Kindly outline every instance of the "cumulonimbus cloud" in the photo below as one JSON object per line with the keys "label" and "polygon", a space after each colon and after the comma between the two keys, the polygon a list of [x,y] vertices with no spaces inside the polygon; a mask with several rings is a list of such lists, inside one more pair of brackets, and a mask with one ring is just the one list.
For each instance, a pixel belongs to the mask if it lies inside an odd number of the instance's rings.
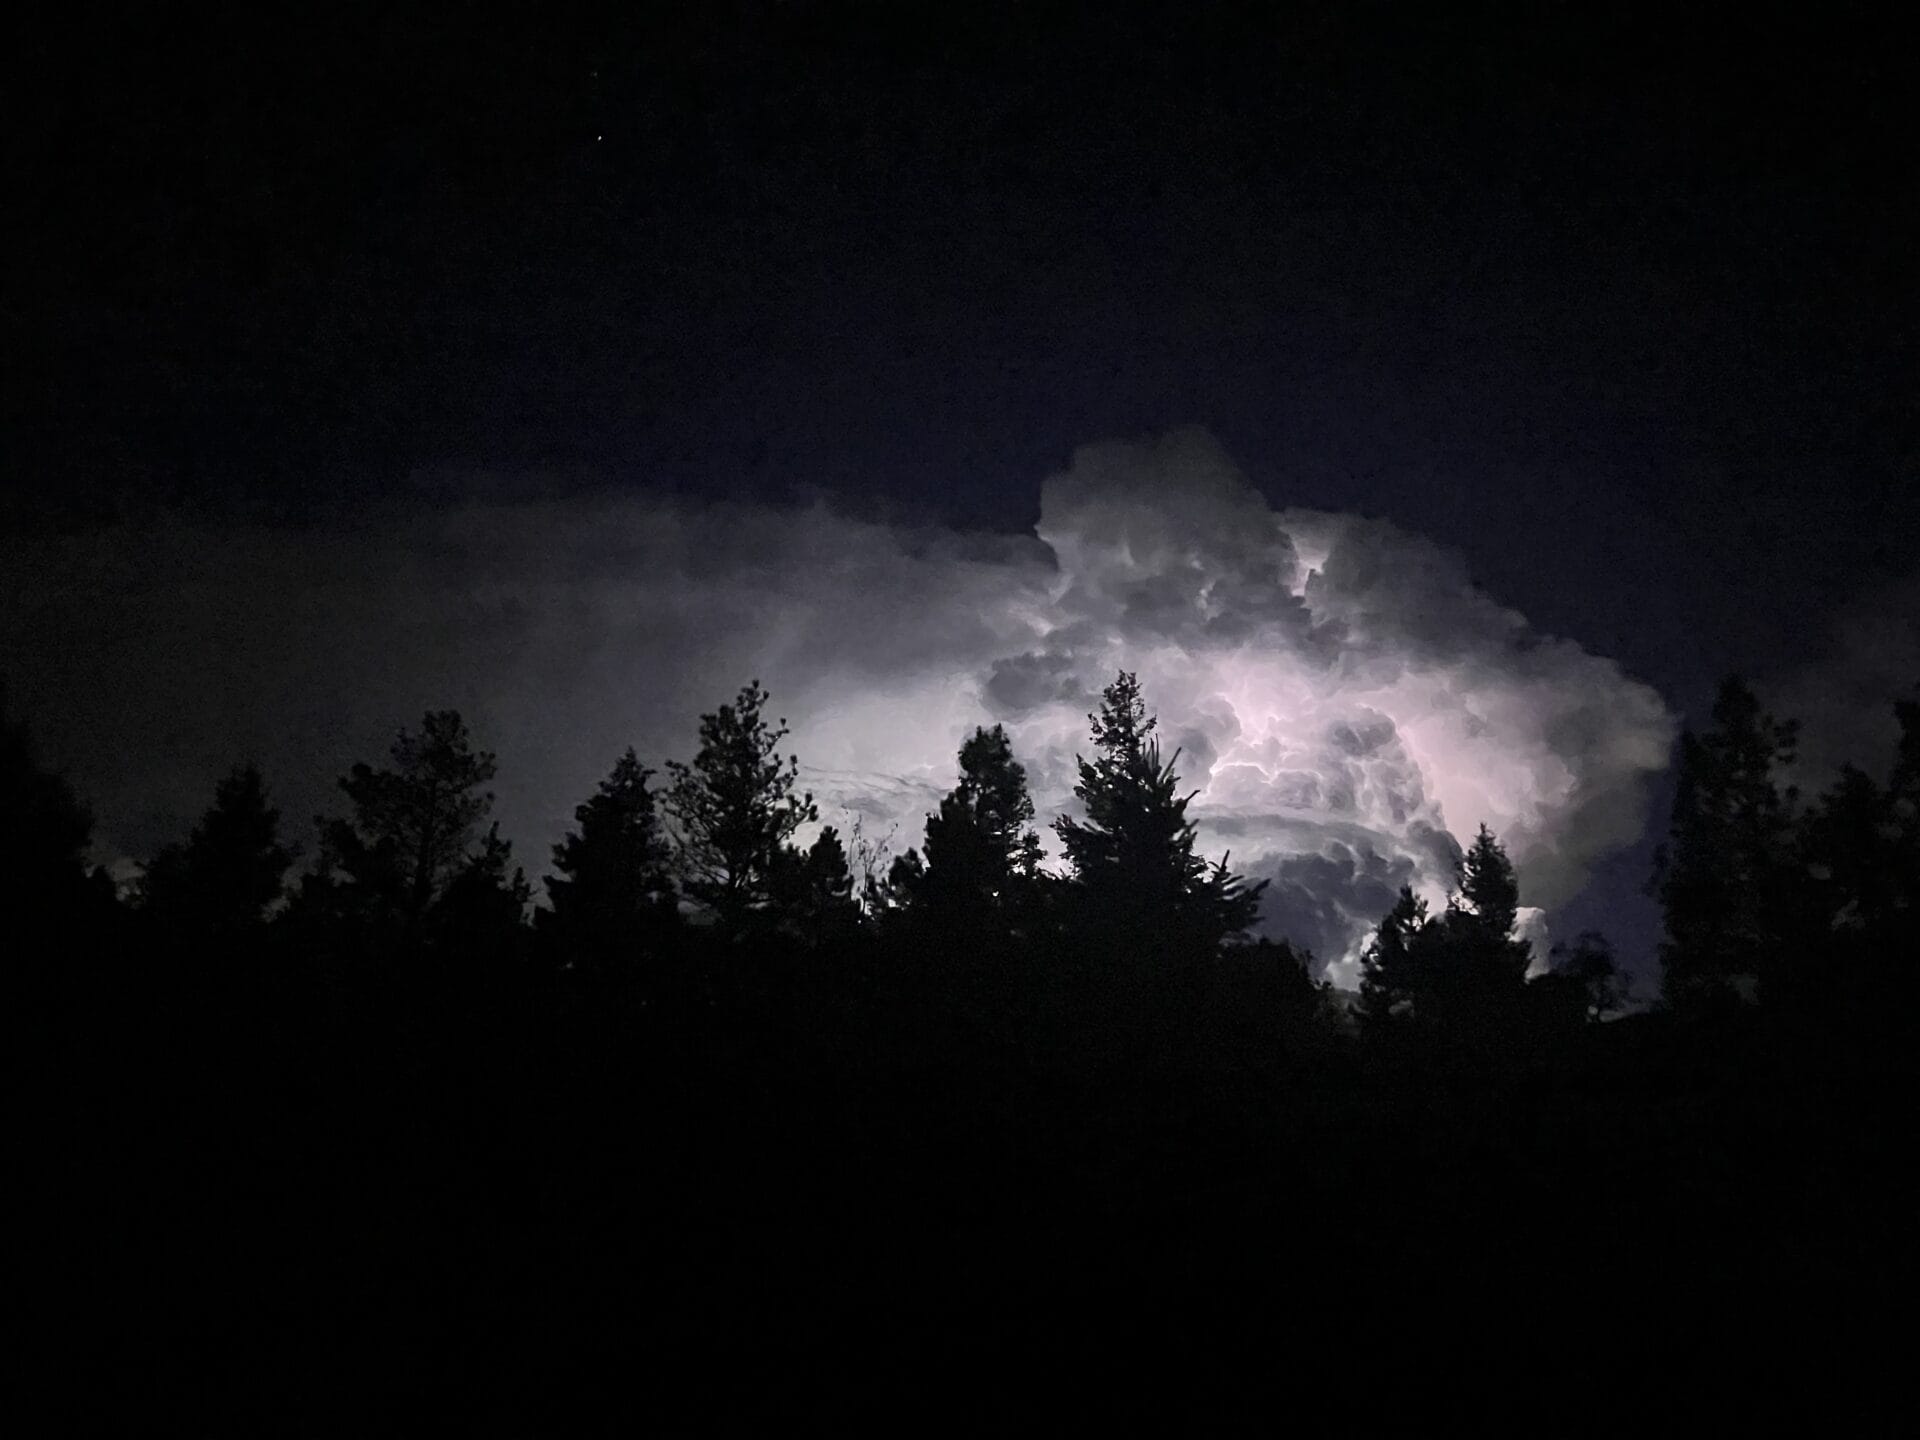
{"label": "cumulonimbus cloud", "polygon": [[652,763],[690,752],[696,717],[753,675],[770,686],[826,819],[905,848],[953,777],[958,743],[976,723],[1004,723],[1028,769],[1042,816],[1070,810],[1074,760],[1100,689],[1121,667],[1137,672],[1189,784],[1207,844],[1270,885],[1265,924],[1330,960],[1347,957],[1402,883],[1442,894],[1462,838],[1486,822],[1509,844],[1531,905],[1550,908],[1577,892],[1594,860],[1640,833],[1647,777],[1666,764],[1674,722],[1657,693],[1571,642],[1542,635],[1472,586],[1460,559],[1377,519],[1270,507],[1204,432],[1181,431],[1150,443],[1093,445],[1043,485],[1040,524],[1022,537],[853,520],[823,504],[800,509],[620,496],[467,504],[410,518],[312,529],[176,521],[85,536],[12,541],[6,666],[45,747],[94,801],[106,850],[140,856],[185,825],[235,758],[258,759],[299,833],[351,760],[380,756],[394,729],[429,707],[458,705],[501,759],[497,814],[535,872],[578,802],[628,743]]}

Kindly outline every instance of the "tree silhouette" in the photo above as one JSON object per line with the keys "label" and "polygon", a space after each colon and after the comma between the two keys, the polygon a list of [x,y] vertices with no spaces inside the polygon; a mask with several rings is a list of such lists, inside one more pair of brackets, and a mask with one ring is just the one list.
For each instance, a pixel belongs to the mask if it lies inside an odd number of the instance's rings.
{"label": "tree silhouette", "polygon": [[481,789],[497,772],[493,754],[474,750],[471,738],[457,710],[425,713],[418,734],[402,730],[390,750],[391,767],[377,770],[358,762],[338,784],[353,806],[351,819],[323,821],[321,882],[342,874],[354,892],[349,908],[366,916],[387,914],[414,928],[472,855],[475,829],[491,808],[493,795]]}
{"label": "tree silhouette", "polygon": [[1529,1005],[1564,1026],[1593,1024],[1622,1009],[1628,995],[1609,940],[1597,931],[1584,931],[1570,944],[1556,945],[1550,953],[1548,969],[1528,986]]}
{"label": "tree silhouette", "polygon": [[1657,854],[1653,888],[1664,908],[1667,937],[1661,951],[1668,1002],[1683,1005],[1723,992],[1733,976],[1762,976],[1777,968],[1793,926],[1790,913],[1797,897],[1791,850],[1794,792],[1780,787],[1778,777],[1795,757],[1796,725],[1774,719],[1739,677],[1729,677],[1720,687],[1709,730],[1682,737],[1678,781],[1668,839]]}
{"label": "tree silhouette", "polygon": [[[1063,1273],[1073,1294],[1148,1297],[1072,1323],[1148,1326],[1135,1353],[1146,1367],[1205,1345],[1236,1354],[1281,1292],[1325,1316],[1329,1362],[1396,1296],[1478,1294],[1496,1316],[1565,1280],[1605,1327],[1640,1313],[1668,1274],[1745,1310],[1819,1279],[1822,1303],[1872,1316],[1911,1220],[1896,1170],[1912,1065],[1912,847],[1920,814],[1920,707],[1907,705],[1892,777],[1850,771],[1781,835],[1778,916],[1813,915],[1796,992],[1770,981],[1756,1015],[1620,1016],[1621,981],[1605,940],[1581,934],[1528,983],[1522,879],[1491,829],[1468,838],[1446,899],[1401,888],[1362,956],[1356,1046],[1304,953],[1280,939],[1234,940],[1254,905],[1198,859],[1184,801],[1133,676],[1120,675],[1094,718],[1063,882],[1038,876],[1030,797],[1003,730],[969,728],[954,788],[893,874],[908,907],[893,923],[867,924],[854,898],[877,853],[852,826],[819,828],[756,685],[703,724],[701,757],[681,768],[683,814],[713,818],[714,892],[750,944],[659,939],[677,921],[664,795],[630,749],[584,798],[555,853],[538,933],[510,845],[482,814],[493,761],[437,716],[380,770],[355,766],[313,908],[262,925],[286,866],[265,787],[250,769],[228,775],[192,832],[154,858],[144,893],[150,915],[186,917],[173,932],[130,909],[74,925],[51,893],[16,893],[6,938],[52,914],[51,945],[14,945],[15,1049],[50,1204],[119,1271],[150,1230],[168,1242],[161,1269],[221,1316],[178,1328],[177,1353],[230,1353],[221,1325],[276,1320],[266,1382],[280,1394],[292,1349],[414,1374],[423,1333],[459,1353],[426,1361],[452,1374],[483,1330],[578,1357],[608,1349],[606,1295],[646,1289],[640,1337],[668,1364],[785,1341],[803,1323],[843,1350],[897,1359],[933,1324],[996,1335],[1025,1276]],[[1,824],[28,885],[82,879],[85,814],[0,730]],[[232,953],[277,963],[180,964],[206,945],[194,925],[233,935]],[[749,1291],[777,1302],[735,1326],[731,1302]],[[535,941],[585,974],[520,963]],[[124,1240],[127,1193],[156,1219]],[[405,923],[423,854],[431,900]],[[399,1321],[363,1334],[369,1294]],[[1808,1226],[1841,1196],[1845,1226]],[[530,1303],[561,1330],[515,1323]],[[669,963],[621,966],[652,943]],[[1046,897],[1020,922],[1025,887]]]}
{"label": "tree silhouette", "polygon": [[1039,882],[1040,846],[1024,769],[1015,759],[1003,727],[977,728],[959,751],[959,780],[926,823],[923,859],[913,851],[896,863],[892,875],[898,889],[929,923],[943,928],[957,925],[971,931],[1017,924],[1031,908]]}
{"label": "tree silhouette", "polygon": [[1404,886],[1394,907],[1383,920],[1362,959],[1360,1010],[1363,1020],[1374,1024],[1408,1018],[1427,1028],[1485,1027],[1521,996],[1531,958],[1531,944],[1515,937],[1519,903],[1518,883],[1512,864],[1492,832],[1483,824],[1457,866],[1455,888],[1440,916],[1430,918],[1425,903]]}
{"label": "tree silhouette", "polygon": [[817,946],[848,938],[860,924],[862,913],[854,895],[854,883],[846,852],[835,828],[827,825],[807,850],[785,845],[774,860],[769,885],[770,908],[782,929],[810,945]]}
{"label": "tree silhouette", "polygon": [[1244,933],[1256,920],[1264,882],[1250,886],[1227,870],[1225,860],[1210,866],[1196,851],[1196,826],[1185,814],[1192,795],[1180,796],[1173,761],[1163,762],[1153,733],[1157,720],[1148,714],[1135,675],[1124,671],[1105,690],[1099,712],[1089,717],[1096,758],[1078,758],[1079,780],[1074,789],[1087,814],[1084,822],[1061,816],[1054,826],[1065,848],[1082,914],[1100,928],[1118,926],[1150,944],[1212,950],[1228,937]]}
{"label": "tree silhouette", "polygon": [[1897,902],[1899,829],[1891,794],[1881,789],[1866,772],[1847,764],[1833,787],[1815,801],[1801,821],[1799,842],[1809,903],[1809,941],[1823,931],[1830,935],[1879,938],[1889,932]]}
{"label": "tree silhouette", "polygon": [[709,909],[726,932],[738,934],[767,901],[775,861],[799,827],[818,818],[811,794],[796,794],[798,758],[778,755],[778,744],[788,733],[784,718],[769,726],[763,715],[768,694],[754,679],[731,702],[700,718],[700,748],[691,764],[668,762],[672,780],[666,806],[677,827],[678,861],[688,894]]}
{"label": "tree silhouette", "polygon": [[[1876,964],[1905,947],[1905,928],[1920,905],[1920,706],[1903,700],[1894,707],[1902,734],[1886,786],[1851,764],[1844,766],[1835,784],[1813,802],[1799,819],[1795,874],[1806,904],[1794,917],[1803,925],[1793,947],[1797,970],[1807,971],[1807,958],[1830,953],[1834,958]],[[1800,978],[1817,985],[1821,977],[1808,973]]]}
{"label": "tree silhouette", "polygon": [[64,918],[96,897],[105,885],[104,876],[89,877],[85,859],[92,832],[92,817],[62,777],[41,767],[25,729],[5,715],[5,690],[0,688],[0,796],[0,867],[20,894],[32,897],[35,909],[46,919]]}
{"label": "tree silhouette", "polygon": [[885,917],[905,911],[911,913],[925,881],[926,864],[918,849],[909,848],[906,852],[893,858],[883,879],[870,878],[868,890],[864,898],[870,911]]}
{"label": "tree silhouette", "polygon": [[542,915],[542,927],[572,964],[602,966],[633,957],[678,922],[677,903],[671,870],[672,850],[658,815],[657,796],[648,783],[653,774],[629,747],[593,796],[575,809],[576,828],[552,849],[555,873],[544,880],[553,907]]}
{"label": "tree silhouette", "polygon": [[1515,937],[1519,906],[1519,885],[1513,865],[1491,830],[1483,823],[1460,863],[1457,889],[1444,918],[1447,942],[1468,983],[1477,989],[1515,990],[1524,980],[1532,958],[1530,942]]}
{"label": "tree silhouette", "polygon": [[1901,733],[1896,756],[1887,787],[1888,822],[1892,831],[1893,907],[1908,917],[1920,912],[1920,701],[1902,700],[1894,706]]}
{"label": "tree silhouette", "polygon": [[1417,949],[1429,925],[1428,905],[1407,886],[1403,886],[1393,907],[1381,921],[1362,956],[1358,1009],[1363,1022],[1375,1028],[1409,1015],[1420,980]]}
{"label": "tree silhouette", "polygon": [[525,928],[526,911],[531,899],[531,887],[522,870],[511,865],[511,844],[500,836],[496,821],[481,840],[479,848],[462,863],[435,900],[427,920],[433,945],[447,960],[494,962],[513,958]]}
{"label": "tree silhouette", "polygon": [[165,924],[209,937],[235,938],[261,925],[269,909],[281,898],[292,855],[278,840],[279,812],[270,805],[260,772],[250,764],[237,767],[218,784],[213,805],[195,826],[187,840],[164,848],[145,869],[140,888],[141,901],[150,914]]}

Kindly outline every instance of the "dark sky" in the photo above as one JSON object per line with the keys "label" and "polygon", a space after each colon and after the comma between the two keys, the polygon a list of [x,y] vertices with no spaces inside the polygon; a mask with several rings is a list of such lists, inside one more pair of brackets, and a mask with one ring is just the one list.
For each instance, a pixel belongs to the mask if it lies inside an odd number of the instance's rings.
{"label": "dark sky", "polygon": [[1502,20],[1360,4],[1255,23],[1238,7],[870,7],[793,3],[630,8],[617,24],[505,30],[339,5],[292,24],[270,6],[203,12],[68,7],[8,40],[7,191],[16,258],[5,277],[4,472],[11,523],[76,525],[157,505],[289,516],[481,488],[662,486],[705,496],[833,491],[850,503],[1006,530],[1033,522],[1039,480],[1082,442],[1203,423],[1275,502],[1380,514],[1464,552],[1490,592],[1697,708],[1717,672],[1814,652],[1839,603],[1914,568],[1916,182],[1906,48],[1864,8],[1743,6],[1728,24],[1690,20],[1685,6],[1518,7]]}

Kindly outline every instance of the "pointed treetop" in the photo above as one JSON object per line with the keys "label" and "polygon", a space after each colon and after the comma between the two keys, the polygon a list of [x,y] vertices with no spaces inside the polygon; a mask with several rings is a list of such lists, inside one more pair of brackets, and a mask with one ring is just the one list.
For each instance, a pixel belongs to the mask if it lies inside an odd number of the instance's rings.
{"label": "pointed treetop", "polygon": [[1454,909],[1471,913],[1488,933],[1499,938],[1510,937],[1517,923],[1519,904],[1519,886],[1514,866],[1491,830],[1483,823],[1461,861],[1458,872],[1458,891]]}
{"label": "pointed treetop", "polygon": [[1158,717],[1148,714],[1135,672],[1120,671],[1114,682],[1104,689],[1099,713],[1089,715],[1092,738],[1096,747],[1112,758],[1143,756],[1148,739],[1156,729]]}

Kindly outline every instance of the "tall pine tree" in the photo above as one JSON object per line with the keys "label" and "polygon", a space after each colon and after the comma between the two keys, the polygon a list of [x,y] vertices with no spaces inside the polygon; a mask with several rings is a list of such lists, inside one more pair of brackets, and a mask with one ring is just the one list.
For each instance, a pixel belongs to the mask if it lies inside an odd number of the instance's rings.
{"label": "tall pine tree", "polygon": [[912,851],[894,866],[892,877],[902,897],[918,916],[945,933],[960,931],[977,938],[984,931],[1004,932],[1030,918],[1039,885],[1040,845],[1024,768],[1014,759],[1010,742],[1002,726],[976,729],[959,751],[959,781],[925,823],[924,860]]}
{"label": "tall pine tree", "polygon": [[1532,959],[1531,943],[1517,936],[1520,890],[1514,866],[1491,830],[1483,824],[1460,862],[1456,891],[1445,918],[1448,940],[1465,983],[1476,990],[1514,992],[1523,984]]}
{"label": "tall pine tree", "polygon": [[1514,867],[1493,833],[1483,824],[1457,866],[1454,890],[1440,916],[1430,918],[1425,902],[1404,886],[1393,909],[1383,919],[1362,959],[1359,1014],[1370,1023],[1408,1019],[1426,1028],[1482,1028],[1519,1001],[1532,956],[1530,943],[1516,936],[1520,893]]}
{"label": "tall pine tree", "polygon": [[1089,716],[1095,755],[1091,761],[1081,756],[1075,793],[1085,807],[1086,821],[1063,817],[1054,823],[1071,867],[1071,894],[1078,903],[1081,925],[1131,943],[1188,955],[1214,951],[1224,939],[1242,934],[1255,922],[1264,882],[1250,886],[1228,871],[1225,860],[1211,866],[1196,851],[1196,826],[1186,816],[1192,794],[1181,796],[1173,761],[1163,762],[1154,732],[1157,722],[1147,711],[1135,674],[1123,672],[1105,689],[1099,713]]}
{"label": "tall pine tree", "polygon": [[260,772],[250,764],[234,769],[217,785],[214,802],[183,843],[168,846],[146,867],[140,888],[142,904],[153,917],[168,926],[204,938],[233,938],[257,928],[280,897],[293,856],[278,840],[279,812],[270,805]]}
{"label": "tall pine tree", "polygon": [[0,867],[20,893],[33,899],[27,914],[16,922],[16,930],[52,929],[78,918],[112,910],[113,889],[103,870],[88,871],[87,854],[92,835],[92,816],[61,775],[41,767],[25,727],[7,717],[5,688],[0,686],[0,798]]}
{"label": "tall pine tree", "polygon": [[1893,881],[1890,887],[1890,906],[1909,925],[1920,912],[1920,701],[1900,701],[1895,708],[1901,735],[1886,794]]}
{"label": "tall pine tree", "polygon": [[1361,960],[1358,1012],[1364,1024],[1376,1028],[1409,1017],[1420,982],[1419,966],[1423,958],[1418,952],[1429,925],[1428,904],[1409,887],[1403,886],[1393,908],[1383,917]]}
{"label": "tall pine tree", "polygon": [[1794,792],[1779,782],[1795,755],[1796,725],[1775,719],[1740,679],[1732,676],[1721,684],[1708,730],[1682,736],[1677,790],[1667,840],[1657,855],[1653,888],[1665,910],[1666,938],[1661,951],[1668,1002],[1683,1005],[1725,991],[1735,975],[1763,977],[1779,967],[1794,929],[1792,912],[1799,890],[1792,851]]}
{"label": "tall pine tree", "polygon": [[1902,735],[1886,786],[1852,765],[1844,766],[1837,781],[1801,816],[1797,845],[1805,892],[1804,931],[1795,950],[1810,958],[1827,953],[1875,963],[1906,948],[1905,930],[1920,907],[1920,705],[1902,701],[1894,707]]}
{"label": "tall pine tree", "polygon": [[672,780],[666,804],[677,828],[677,859],[688,895],[706,907],[726,932],[738,935],[769,902],[773,867],[796,830],[818,817],[811,795],[797,792],[798,758],[778,754],[779,743],[789,733],[784,718],[770,725],[764,715],[768,694],[755,679],[740,691],[734,701],[700,717],[700,747],[692,763],[668,762]]}
{"label": "tall pine tree", "polygon": [[774,861],[769,884],[770,913],[780,929],[808,945],[817,947],[847,940],[859,929],[864,916],[854,895],[854,882],[846,851],[835,827],[826,825],[806,850],[784,845]]}
{"label": "tall pine tree", "polygon": [[320,891],[336,911],[378,923],[396,921],[413,930],[472,856],[477,826],[490,810],[494,796],[481,788],[496,775],[495,756],[476,749],[458,711],[427,712],[417,733],[401,730],[390,751],[390,766],[381,770],[358,762],[338,784],[353,806],[350,819],[322,820],[322,871],[307,892]]}
{"label": "tall pine tree", "polygon": [[517,958],[526,932],[526,913],[531,900],[531,887],[520,867],[511,867],[511,844],[499,835],[498,821],[493,823],[475,850],[458,869],[435,900],[428,917],[430,943],[437,954],[452,963],[499,962]]}
{"label": "tall pine tree", "polygon": [[545,879],[552,909],[542,917],[542,930],[555,945],[564,962],[593,969],[636,957],[673,928],[679,918],[672,872],[672,849],[659,818],[656,793],[648,785],[655,772],[642,765],[630,747],[588,800],[575,809],[576,827],[552,850],[555,873]]}

